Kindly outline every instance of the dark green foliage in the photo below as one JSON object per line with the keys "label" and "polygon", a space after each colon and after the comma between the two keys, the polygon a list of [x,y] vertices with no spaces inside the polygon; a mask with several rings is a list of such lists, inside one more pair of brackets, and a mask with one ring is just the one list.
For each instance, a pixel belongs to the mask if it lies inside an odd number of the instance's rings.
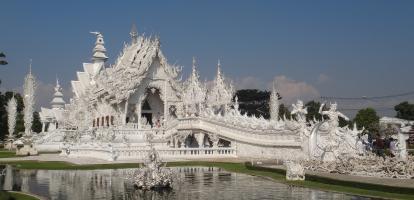
{"label": "dark green foliage", "polygon": [[41,132],[42,130],[42,125],[40,121],[40,117],[38,112],[36,110],[33,114],[33,119],[32,130],[37,133]]}
{"label": "dark green foliage", "polygon": [[279,109],[279,118],[284,119],[282,118],[286,117],[286,119],[291,119],[291,114],[289,108],[284,105],[285,104],[280,104]]}
{"label": "dark green foliage", "polygon": [[399,118],[409,120],[414,120],[414,104],[411,104],[406,101],[395,106],[394,108],[397,113],[396,117]]}
{"label": "dark green foliage", "polygon": [[319,112],[319,107],[320,109],[321,103],[319,102],[314,101],[310,101],[306,103],[305,106],[307,108],[308,114],[306,116],[306,120],[309,121],[313,120],[314,119],[321,121],[322,120],[322,116]]}
{"label": "dark green foliage", "polygon": [[379,132],[379,117],[376,112],[373,108],[365,108],[367,109],[363,109],[359,110],[354,119],[354,121],[357,125],[358,129],[359,128],[365,127],[365,130],[370,133],[373,134],[375,134]]}
{"label": "dark green foliage", "polygon": [[[19,133],[24,132],[24,124],[23,113],[24,105],[22,96],[18,93],[10,92],[12,91],[8,91],[4,93],[0,93],[0,140],[3,140],[8,133],[8,118],[6,108],[6,106],[8,102],[13,96],[13,94],[16,99],[17,103],[17,112],[16,126],[14,134],[17,136],[20,136]],[[40,132],[41,130],[41,124],[39,114],[36,112],[34,112],[34,119],[33,123],[32,128],[34,132]]]}
{"label": "dark green foliage", "polygon": [[257,117],[262,116],[267,119],[270,117],[269,106],[269,104],[270,92],[266,91],[262,91],[255,89],[247,89],[245,90],[239,90],[237,91],[235,96],[239,97],[238,98],[239,104],[239,109],[242,114],[247,113],[247,115],[251,116],[255,116]]}
{"label": "dark green foliage", "polygon": [[349,126],[351,128],[353,127],[353,123],[352,120],[348,121],[341,117],[338,117],[339,121],[339,126],[342,127]]}
{"label": "dark green foliage", "polygon": [[270,92],[266,91],[263,91],[255,89],[245,89],[243,90],[239,90],[236,92],[236,96],[238,97],[239,102],[255,102],[260,103],[264,101],[268,101],[270,97]]}
{"label": "dark green foliage", "polygon": [[5,54],[2,52],[0,52],[0,65],[7,65],[8,63],[5,58],[6,58]]}
{"label": "dark green foliage", "polygon": [[[263,91],[255,89],[247,89],[243,90],[239,90],[235,93],[238,98],[239,104],[239,109],[242,114],[247,113],[247,115],[251,116],[255,116],[257,117],[262,116],[266,119],[270,119],[270,109],[269,105],[270,99],[270,94],[272,94],[268,91]],[[279,109],[279,118],[283,118],[285,115],[287,119],[291,119],[290,111],[289,111],[288,107],[283,104],[280,104]]]}

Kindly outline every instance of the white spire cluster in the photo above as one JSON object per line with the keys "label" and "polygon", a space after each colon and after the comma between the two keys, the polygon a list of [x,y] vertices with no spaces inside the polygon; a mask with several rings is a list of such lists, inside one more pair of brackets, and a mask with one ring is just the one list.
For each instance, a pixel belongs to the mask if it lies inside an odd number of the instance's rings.
{"label": "white spire cluster", "polygon": [[231,104],[234,92],[234,87],[230,84],[226,83],[224,76],[222,75],[221,68],[220,60],[218,60],[217,70],[217,74],[215,78],[213,83],[213,87],[208,91],[207,99],[207,103],[210,105],[215,106],[227,106]]}
{"label": "white spire cluster", "polygon": [[34,77],[31,72],[31,61],[30,64],[30,69],[29,74],[25,77],[24,88],[24,94],[23,98],[24,104],[24,115],[25,135],[30,136],[32,131],[31,128],[32,127],[33,115],[35,99],[36,82]]}
{"label": "white spire cluster", "polygon": [[13,97],[8,101],[7,106],[8,120],[8,124],[9,138],[13,138],[13,134],[15,129],[16,122],[17,110],[17,104],[16,100],[13,94]]}
{"label": "white spire cluster", "polygon": [[279,100],[279,96],[275,88],[275,86],[273,83],[272,91],[270,97],[270,119],[274,121],[278,121],[279,119],[279,107],[280,103]]}
{"label": "white spire cluster", "polygon": [[198,111],[200,111],[202,104],[204,104],[206,97],[206,89],[205,85],[200,83],[199,79],[199,75],[196,69],[196,62],[194,56],[193,59],[192,72],[189,78],[185,83],[185,90],[184,88],[182,99],[188,113],[193,114],[194,114]]}

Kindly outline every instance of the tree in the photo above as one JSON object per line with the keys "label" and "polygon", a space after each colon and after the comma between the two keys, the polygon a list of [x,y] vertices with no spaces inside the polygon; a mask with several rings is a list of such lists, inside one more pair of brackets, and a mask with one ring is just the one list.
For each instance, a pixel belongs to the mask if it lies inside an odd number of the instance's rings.
{"label": "tree", "polygon": [[41,132],[42,130],[42,125],[40,120],[40,116],[38,112],[36,111],[34,112],[33,113],[33,119],[32,130],[37,133]]}
{"label": "tree", "polygon": [[7,65],[8,63],[5,58],[6,58],[5,54],[2,52],[0,52],[0,65]]}
{"label": "tree", "polygon": [[0,139],[3,140],[7,134],[8,132],[8,125],[7,121],[8,121],[7,113],[5,107],[7,103],[7,102],[12,98],[13,94],[17,101],[17,117],[15,130],[15,134],[24,131],[24,125],[23,116],[22,112],[24,107],[23,103],[23,99],[21,95],[18,93],[14,93],[10,91],[8,91],[4,93],[4,94],[0,92]]}
{"label": "tree", "polygon": [[306,120],[308,121],[312,121],[313,119],[320,120],[318,121],[322,120],[322,116],[319,112],[319,107],[320,109],[321,104],[322,103],[318,102],[312,100],[306,103],[305,106],[307,109]]}
{"label": "tree", "polygon": [[399,118],[407,120],[414,120],[414,104],[411,104],[406,101],[395,106],[394,108],[397,113],[396,117]]}
{"label": "tree", "polygon": [[379,131],[379,117],[376,112],[373,108],[367,108],[359,110],[354,119],[354,121],[357,125],[358,129],[359,128],[365,127],[365,130],[372,134],[380,132]]}
{"label": "tree", "polygon": [[349,120],[349,121],[345,119],[344,118],[339,116],[338,119],[339,125],[340,127],[344,127],[348,125],[350,127],[354,126],[353,125],[353,124],[352,120]]}
{"label": "tree", "polygon": [[263,91],[255,89],[246,89],[242,90],[237,91],[235,96],[239,97],[238,98],[239,104],[239,109],[242,114],[247,113],[247,115],[251,116],[255,116],[257,117],[262,116],[267,119],[270,117],[269,104],[270,92],[266,91]]}
{"label": "tree", "polygon": [[291,114],[289,108],[284,105],[285,104],[280,104],[279,109],[279,117],[280,119],[284,119],[285,116],[286,118],[287,119],[291,119]]}

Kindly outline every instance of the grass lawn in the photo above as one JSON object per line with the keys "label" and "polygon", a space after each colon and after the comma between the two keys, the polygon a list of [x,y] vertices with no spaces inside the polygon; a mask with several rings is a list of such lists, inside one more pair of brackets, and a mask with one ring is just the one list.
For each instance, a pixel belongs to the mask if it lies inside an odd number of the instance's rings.
{"label": "grass lawn", "polygon": [[[192,161],[188,162],[171,162],[166,165],[171,167],[188,166],[197,166],[218,167],[231,172],[242,173],[250,175],[263,177],[294,186],[306,187],[315,189],[331,191],[363,196],[378,197],[396,199],[414,199],[414,189],[410,189],[362,183],[357,182],[341,181],[315,176],[306,175],[306,181],[289,181],[285,180],[285,171],[280,169],[271,169],[251,166],[243,163],[232,163]],[[14,162],[6,162],[17,168],[24,169],[37,169],[60,170],[64,170],[68,169],[77,170],[105,169],[134,168],[139,165],[136,163],[109,164],[85,165],[77,165],[65,162],[57,162],[53,161],[49,162],[25,161],[16,161]]]}
{"label": "grass lawn", "polygon": [[20,193],[12,192],[0,191],[0,199],[3,200],[39,200],[38,198],[28,195]]}
{"label": "grass lawn", "polygon": [[0,150],[0,158],[6,158],[17,157],[21,157],[16,155],[16,151]]}

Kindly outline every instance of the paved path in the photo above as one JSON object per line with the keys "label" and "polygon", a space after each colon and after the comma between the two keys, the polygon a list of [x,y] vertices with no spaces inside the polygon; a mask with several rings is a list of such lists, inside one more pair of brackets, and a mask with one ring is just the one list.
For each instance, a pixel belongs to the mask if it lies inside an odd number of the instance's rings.
{"label": "paved path", "polygon": [[[390,186],[401,187],[410,188],[414,189],[414,179],[404,179],[384,178],[370,177],[362,176],[348,175],[331,173],[319,172],[312,171],[306,170],[305,173],[308,174],[315,175],[328,178],[345,181],[359,182],[364,183],[374,184],[381,185]],[[279,165],[260,165],[263,167],[282,169],[287,169],[283,166]]]}

